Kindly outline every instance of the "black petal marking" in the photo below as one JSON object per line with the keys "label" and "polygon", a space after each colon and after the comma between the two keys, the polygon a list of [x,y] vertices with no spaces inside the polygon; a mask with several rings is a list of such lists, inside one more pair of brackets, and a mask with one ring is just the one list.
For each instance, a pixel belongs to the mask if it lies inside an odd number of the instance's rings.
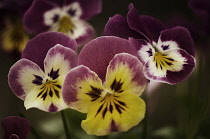
{"label": "black petal marking", "polygon": [[40,89],[40,91],[37,96],[37,98],[41,96],[41,99],[42,97],[44,101],[48,95],[51,97],[53,97],[53,95],[57,95],[55,96],[59,99],[60,98],[60,94],[61,86],[57,84],[55,83],[57,82],[50,82],[52,83],[49,87],[49,83],[47,83],[43,84],[43,85]]}
{"label": "black petal marking", "polygon": [[97,100],[100,96],[100,95],[103,90],[92,86],[89,87],[91,87],[91,91],[90,91],[87,93],[85,94],[89,95],[92,99],[91,101],[93,101]]}
{"label": "black petal marking", "polygon": [[161,46],[164,51],[168,49],[169,49],[169,45],[163,45]]}
{"label": "black petal marking", "polygon": [[146,51],[149,55],[149,57],[152,56],[152,49],[151,48],[147,51]]}
{"label": "black petal marking", "polygon": [[75,16],[76,12],[76,10],[74,9],[69,9],[68,12],[71,16]]}
{"label": "black petal marking", "polygon": [[57,15],[54,15],[54,17],[52,19],[54,23],[58,21],[59,19],[59,15],[55,14]]}
{"label": "black petal marking", "polygon": [[113,111],[113,107],[112,104],[110,104],[109,109],[109,110],[112,114]]}
{"label": "black petal marking", "polygon": [[102,109],[105,102],[99,107],[99,109],[98,109],[96,114],[95,117],[98,115],[98,112],[99,114]]}
{"label": "black petal marking", "polygon": [[37,75],[34,75],[35,78],[36,79],[31,82],[35,84],[37,85],[41,85],[43,80],[43,78]]}
{"label": "black petal marking", "polygon": [[53,67],[50,72],[49,74],[48,72],[48,76],[52,78],[54,80],[58,78],[59,76],[58,71],[59,73],[59,69],[55,71],[54,72]]}
{"label": "black petal marking", "polygon": [[122,88],[123,82],[122,84],[121,79],[118,81],[117,82],[116,77],[111,85],[111,89],[115,91],[114,92],[122,93],[124,90],[122,90]]}
{"label": "black petal marking", "polygon": [[104,118],[107,112],[107,108],[108,110],[107,105],[103,111],[102,116]]}

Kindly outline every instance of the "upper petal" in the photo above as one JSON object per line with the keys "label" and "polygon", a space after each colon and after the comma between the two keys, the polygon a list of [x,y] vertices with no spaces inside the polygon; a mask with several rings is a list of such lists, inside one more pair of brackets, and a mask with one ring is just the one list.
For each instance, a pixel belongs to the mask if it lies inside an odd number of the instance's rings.
{"label": "upper petal", "polygon": [[8,74],[8,82],[11,89],[16,96],[23,100],[24,100],[26,95],[34,88],[39,85],[42,84],[43,79],[45,76],[45,75],[38,65],[26,59],[22,59],[18,61],[10,68],[10,70]]}
{"label": "upper petal", "polygon": [[[20,139],[26,139],[28,134],[30,130],[30,124],[28,120],[27,119],[15,116],[10,116],[6,118],[1,121],[2,126],[5,134],[4,135],[3,139],[8,139],[12,136],[13,136],[17,135]],[[13,134],[15,135],[12,135]]]}
{"label": "upper petal", "polygon": [[83,13],[82,14],[81,18],[86,20],[89,19],[94,16],[100,13],[102,9],[102,0],[87,0],[89,1],[85,0],[78,0],[82,8]]}
{"label": "upper petal", "polygon": [[138,58],[129,54],[125,53],[120,53],[122,54],[116,54],[112,60],[111,60],[107,69],[106,79],[106,83],[105,84],[108,89],[116,94],[127,93],[133,93],[131,94],[141,95],[143,92],[145,88],[147,81],[143,73],[143,67],[141,63],[138,59]]}
{"label": "upper petal", "polygon": [[92,135],[103,136],[113,132],[123,132],[128,130],[134,126],[135,126],[144,118],[145,112],[145,104],[143,100],[137,96],[133,94],[129,93],[124,93],[124,94],[120,96],[117,98],[113,98],[112,94],[109,99],[110,100],[98,100],[93,103],[90,108],[88,112],[87,119],[82,121],[82,128],[88,133],[86,134]]}
{"label": "upper petal", "polygon": [[146,39],[151,42],[157,42],[159,36],[161,31],[162,30],[164,29],[163,24],[162,26],[161,22],[154,18],[149,16],[139,16],[138,12],[137,11],[133,5],[134,4],[130,4],[129,7],[130,9],[127,16],[127,20],[129,27],[135,30],[145,36],[143,37],[145,38],[138,38],[141,39]]}
{"label": "upper petal", "polygon": [[58,6],[49,1],[45,0],[34,0],[34,1],[31,6],[26,12],[24,15],[23,19],[23,23],[27,31],[31,33],[40,33],[47,30],[50,27],[46,25],[45,26],[44,19],[44,13],[47,11],[57,7]]}
{"label": "upper petal", "polygon": [[171,29],[167,29],[162,31],[159,39],[157,45],[158,50],[163,51],[167,50],[172,49],[180,48],[184,50],[189,54],[193,56],[194,56],[194,47],[192,38],[189,31],[186,28],[182,27],[178,27],[180,26],[172,28]]}
{"label": "upper petal", "polygon": [[62,93],[65,103],[71,108],[79,111],[87,113],[87,112],[89,109],[91,104],[95,101],[99,99],[100,99],[101,94],[104,89],[104,87],[101,80],[97,75],[96,73],[92,71],[88,68],[82,65],[79,66],[73,69],[68,73],[64,82]]}
{"label": "upper petal", "polygon": [[85,66],[89,67],[92,71],[96,72],[99,77],[100,77],[104,82],[105,78],[107,67],[109,63],[114,56],[116,54],[125,52],[126,53],[133,54],[131,55],[137,56],[137,52],[136,50],[127,40],[120,38],[112,36],[103,36],[105,37],[100,37],[95,39],[91,41],[87,44],[84,47],[81,51],[79,57],[79,64],[85,65]]}
{"label": "upper petal", "polygon": [[22,54],[22,58],[25,58],[30,60],[37,64],[43,69],[44,69],[44,65],[43,62],[49,49],[53,47],[57,44],[59,44],[72,49],[72,50],[76,50],[77,45],[75,40],[70,39],[69,37],[61,33],[55,32],[46,32],[38,35],[32,39],[28,42],[25,49],[24,50]]}
{"label": "upper petal", "polygon": [[116,36],[127,39],[130,37],[133,37],[139,39],[137,38],[142,38],[142,35],[129,27],[127,22],[125,18],[122,16],[117,14],[117,15],[114,16],[109,18],[108,22],[106,23],[104,31],[104,35],[109,36]]}

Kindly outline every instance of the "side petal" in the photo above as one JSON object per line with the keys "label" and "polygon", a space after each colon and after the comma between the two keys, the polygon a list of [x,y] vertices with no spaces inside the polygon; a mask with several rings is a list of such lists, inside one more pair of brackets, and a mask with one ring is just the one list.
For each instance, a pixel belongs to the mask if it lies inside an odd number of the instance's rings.
{"label": "side petal", "polygon": [[15,116],[10,116],[6,118],[1,121],[2,127],[4,131],[5,134],[4,135],[3,139],[8,139],[12,137],[15,139],[17,139],[19,137],[21,139],[26,139],[28,134],[30,130],[30,124],[28,120],[27,119]]}
{"label": "side petal", "polygon": [[92,71],[88,68],[82,65],[79,66],[71,70],[67,75],[63,86],[62,93],[65,103],[71,108],[77,110],[81,112],[87,113],[88,110],[91,104],[95,101],[99,99],[101,99],[101,94],[104,89],[104,87],[101,80],[97,75],[96,73]]}
{"label": "side petal", "polygon": [[116,54],[125,52],[135,56],[137,56],[137,52],[135,48],[126,40],[124,39],[112,36],[102,36],[104,37],[99,37],[91,41],[83,47],[83,48],[80,53],[78,63],[79,61],[79,65],[83,65],[86,66],[96,73],[103,82],[105,80],[106,70],[109,63],[114,56]]}
{"label": "side petal", "polygon": [[49,87],[45,84],[42,85],[37,87],[30,91],[26,96],[24,103],[24,105],[26,109],[33,108],[37,108],[44,111],[49,112],[56,112],[61,110],[67,108],[66,104],[65,104],[63,99],[61,95],[61,88],[58,86],[53,86]]}
{"label": "side petal", "polygon": [[127,22],[125,18],[123,16],[119,15],[115,15],[115,16],[109,18],[109,19],[105,26],[104,33],[105,36],[117,36],[121,38],[128,39],[130,37],[137,38],[135,39],[142,38],[142,35],[129,27]]}
{"label": "side petal", "polygon": [[138,58],[126,53],[122,53],[120,54],[116,54],[112,60],[111,60],[107,69],[106,80],[106,87],[112,92],[117,93],[115,94],[126,93],[130,93],[138,95],[138,96],[142,94],[145,88],[147,81],[143,73],[143,67],[141,63],[138,59]]}
{"label": "side petal", "polygon": [[31,6],[26,12],[24,15],[23,19],[23,23],[25,27],[28,32],[33,34],[34,33],[40,33],[48,30],[49,26],[45,25],[44,22],[44,14],[45,12],[54,8],[57,6],[49,1],[43,0],[34,0],[34,1]]}
{"label": "side petal", "polygon": [[129,38],[129,42],[135,47],[136,47],[136,48],[138,52],[138,56],[141,62],[144,64],[148,61],[150,57],[154,55],[155,51],[155,50],[151,44],[147,41],[145,40],[136,39],[132,38]]}
{"label": "side petal", "polygon": [[143,100],[137,96],[133,94],[129,93],[125,93],[115,100],[116,101],[110,102],[108,101],[106,102],[99,100],[95,102],[92,104],[90,109],[88,112],[87,119],[82,121],[82,128],[88,133],[86,134],[92,135],[103,136],[113,132],[123,132],[128,130],[134,126],[135,126],[144,118],[145,112],[145,104]]}
{"label": "side petal", "polygon": [[34,88],[42,84],[43,80],[43,79],[45,76],[43,72],[38,65],[26,59],[22,59],[18,61],[10,68],[9,74],[8,72],[8,82],[11,89],[16,96],[23,100],[24,100],[26,95]]}
{"label": "side petal", "polygon": [[43,69],[44,69],[44,65],[43,62],[49,49],[53,47],[57,44],[59,44],[72,49],[72,50],[76,50],[77,45],[75,40],[70,39],[69,37],[61,33],[55,32],[44,32],[46,33],[42,33],[36,36],[27,43],[26,47],[23,52],[22,54],[22,58],[25,58],[30,60],[37,64]]}
{"label": "side petal", "polygon": [[130,4],[129,7],[130,9],[127,16],[128,26],[134,30],[135,30],[143,35],[144,35],[145,38],[138,38],[141,39],[146,39],[152,43],[153,42],[157,42],[158,38],[160,34],[160,33],[164,28],[161,22],[154,18],[149,16],[139,16],[139,15],[133,4]]}
{"label": "side petal", "polygon": [[180,26],[172,28],[171,29],[167,29],[161,32],[161,34],[157,44],[157,48],[160,50],[164,51],[166,50],[179,48],[183,49],[188,53],[193,56],[194,56],[194,47],[192,38],[189,31],[186,28],[182,27],[178,27]]}
{"label": "side petal", "polygon": [[162,60],[160,61],[155,60],[154,57],[149,58],[149,61],[144,65],[144,69],[143,70],[146,78],[147,78],[151,80],[162,82],[170,84],[175,84],[179,82],[184,81],[190,74],[195,66],[195,58],[187,53],[185,50],[179,49],[173,49],[165,52]]}
{"label": "side petal", "polygon": [[[62,81],[63,82],[66,75],[70,69],[75,68],[73,67],[77,66],[77,56],[76,52],[71,49],[68,48],[58,44],[56,45],[48,51],[47,55],[44,61],[45,74],[52,78],[53,80],[57,79]],[[63,84],[62,82],[61,84]]]}

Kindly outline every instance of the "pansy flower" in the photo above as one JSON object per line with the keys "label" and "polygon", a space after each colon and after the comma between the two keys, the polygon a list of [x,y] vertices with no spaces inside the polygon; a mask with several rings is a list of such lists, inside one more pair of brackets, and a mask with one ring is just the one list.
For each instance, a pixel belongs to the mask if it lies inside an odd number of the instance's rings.
{"label": "pansy flower", "polygon": [[30,124],[28,120],[27,119],[16,116],[11,116],[7,117],[1,121],[2,127],[4,131],[4,134],[3,139],[26,139],[28,134],[30,131]]}
{"label": "pansy flower", "polygon": [[79,45],[91,39],[94,35],[94,30],[92,26],[88,24],[85,20],[89,19],[95,15],[99,14],[101,11],[101,0],[65,0],[67,1],[61,0],[57,0],[53,1],[47,0],[35,0],[31,7],[30,8],[26,13],[23,20],[26,29],[31,33],[40,33],[46,31],[52,31],[65,33],[67,35],[72,39],[75,39]]}
{"label": "pansy flower", "polygon": [[1,35],[0,38],[1,42],[1,46],[3,50],[9,53],[11,53],[15,52],[14,54],[18,53],[19,54],[22,52],[25,47],[26,44],[29,39],[29,35],[28,34],[23,27],[22,21],[21,20],[22,16],[27,8],[28,8],[31,2],[31,0],[25,2],[17,0],[5,0],[2,4],[1,9],[0,7],[1,14],[0,18],[1,22],[1,28],[0,26],[1,32],[0,30]]}
{"label": "pansy flower", "polygon": [[[142,72],[142,65],[138,58],[128,53],[133,53],[134,55],[132,48],[126,40],[114,37],[102,37],[94,40],[85,45],[81,52],[79,56],[80,64],[83,63],[86,65],[90,65],[94,63],[98,67],[94,68],[81,65],[73,69],[67,74],[64,84],[62,93],[64,100],[69,107],[84,113],[87,113],[87,119],[82,121],[82,127],[88,134],[102,136],[114,132],[127,131],[132,127],[136,125],[144,118],[145,112],[145,104],[143,100],[139,97],[144,90],[147,81]],[[90,60],[86,60],[85,57],[90,57]],[[123,51],[128,52],[123,54]],[[129,49],[124,49],[127,47]]]}
{"label": "pansy flower", "polygon": [[[110,19],[106,25],[105,30],[105,35],[114,35],[126,38],[129,38],[130,42],[137,48],[139,58],[144,65],[143,71],[145,76],[150,80],[161,82],[164,82],[170,84],[175,84],[184,80],[189,76],[195,66],[194,52],[194,48],[192,39],[188,30],[182,27],[176,27],[169,29],[165,29],[159,21],[151,17],[147,16],[140,16],[132,4],[129,7],[130,9],[127,16],[127,21],[121,16],[117,15]],[[119,25],[120,21],[124,21],[124,25],[121,30]]]}
{"label": "pansy flower", "polygon": [[61,33],[52,32],[49,32],[38,35],[27,43],[27,45],[22,54],[22,58],[13,65],[10,70],[8,76],[9,85],[14,94],[21,99],[24,100],[24,104],[27,109],[35,107],[44,111],[50,112],[54,112],[59,111],[67,107],[66,106],[61,95],[61,91],[66,74],[69,70],[77,65],[77,55],[75,51],[76,45],[76,41],[72,40],[67,36]]}

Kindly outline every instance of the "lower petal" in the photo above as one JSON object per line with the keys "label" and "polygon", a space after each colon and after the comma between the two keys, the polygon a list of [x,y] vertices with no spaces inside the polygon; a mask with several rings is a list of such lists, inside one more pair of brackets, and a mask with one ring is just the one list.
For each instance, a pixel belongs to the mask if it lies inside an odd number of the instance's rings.
{"label": "lower petal", "polygon": [[24,104],[26,108],[26,109],[33,108],[37,108],[44,111],[50,112],[54,112],[59,111],[63,109],[67,108],[66,104],[65,104],[61,95],[60,96],[60,92],[55,92],[58,90],[52,89],[43,89],[44,87],[44,85],[37,87],[30,91],[30,93],[28,93],[25,99]]}
{"label": "lower petal", "polygon": [[118,102],[114,101],[115,102],[109,102],[105,103],[104,104],[102,100],[98,100],[98,101],[92,104],[91,108],[88,112],[87,119],[83,121],[82,122],[82,128],[90,135],[96,135],[101,136],[106,135],[113,132],[123,132],[128,130],[134,126],[135,126],[144,118],[145,112],[145,104],[143,100],[134,94],[127,93],[117,98]]}

